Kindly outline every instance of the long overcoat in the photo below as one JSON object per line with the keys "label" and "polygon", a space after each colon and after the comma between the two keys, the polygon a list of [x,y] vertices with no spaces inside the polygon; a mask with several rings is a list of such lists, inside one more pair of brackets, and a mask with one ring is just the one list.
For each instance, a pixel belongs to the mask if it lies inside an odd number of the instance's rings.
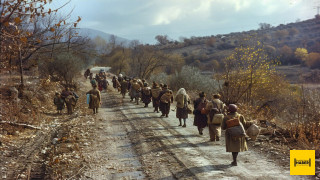
{"label": "long overcoat", "polygon": [[91,90],[85,94],[90,94],[90,98],[89,107],[91,109],[99,108],[101,99],[100,91],[97,90],[97,89],[93,89]]}
{"label": "long overcoat", "polygon": [[244,117],[240,114],[236,112],[237,113],[230,113],[226,116],[225,117],[222,124],[222,129],[225,130],[225,136],[226,148],[226,152],[241,152],[246,151],[248,150],[246,141],[245,137],[233,138],[229,133],[227,128],[226,121],[232,119],[239,118],[240,121],[245,128],[247,125],[247,123]]}
{"label": "long overcoat", "polygon": [[201,102],[206,101],[206,102],[208,101],[204,98],[199,98],[194,101],[194,125],[200,128],[205,128],[207,125],[207,115],[205,114],[201,114],[201,111],[198,110],[198,107]]}

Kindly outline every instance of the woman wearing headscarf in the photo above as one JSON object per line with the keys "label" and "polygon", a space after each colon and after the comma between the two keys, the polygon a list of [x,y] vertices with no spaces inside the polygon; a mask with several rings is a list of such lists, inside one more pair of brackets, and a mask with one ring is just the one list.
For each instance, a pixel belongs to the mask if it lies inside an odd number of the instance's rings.
{"label": "woman wearing headscarf", "polygon": [[199,93],[199,98],[194,101],[194,125],[197,126],[198,130],[200,135],[203,135],[203,130],[207,125],[207,119],[206,106],[208,102],[207,98],[206,100],[206,94],[204,92],[200,92],[202,93]]}
{"label": "woman wearing headscarf", "polygon": [[[176,116],[179,120],[179,126],[186,127],[186,120],[188,117],[188,112],[187,107],[189,103],[190,105],[190,100],[189,96],[184,88],[180,88],[177,93],[175,99],[175,100],[177,103],[176,108],[177,106]],[[184,123],[182,126],[181,119],[185,120],[184,121]]]}
{"label": "woman wearing headscarf", "polygon": [[248,150],[246,141],[245,136],[239,137],[233,137],[230,132],[231,128],[228,128],[227,123],[228,120],[231,120],[238,119],[243,126],[246,127],[247,123],[243,115],[237,113],[238,108],[235,104],[231,104],[228,106],[228,110],[229,112],[225,117],[222,123],[222,129],[225,130],[225,136],[226,148],[226,152],[232,152],[233,160],[234,161],[230,164],[237,167],[237,157],[239,152],[247,151]]}

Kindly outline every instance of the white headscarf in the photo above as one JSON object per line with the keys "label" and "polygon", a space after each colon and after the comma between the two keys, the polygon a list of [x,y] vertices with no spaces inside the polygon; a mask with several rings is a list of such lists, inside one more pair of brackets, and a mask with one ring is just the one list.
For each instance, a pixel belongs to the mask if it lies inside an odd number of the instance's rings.
{"label": "white headscarf", "polygon": [[186,96],[187,96],[186,90],[184,88],[180,88],[177,93],[176,95],[182,94]]}

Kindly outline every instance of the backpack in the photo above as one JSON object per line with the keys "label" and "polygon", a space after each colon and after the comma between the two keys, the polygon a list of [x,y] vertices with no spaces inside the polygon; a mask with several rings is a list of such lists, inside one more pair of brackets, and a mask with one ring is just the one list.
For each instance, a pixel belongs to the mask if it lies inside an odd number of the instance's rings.
{"label": "backpack", "polygon": [[228,134],[234,139],[245,137],[246,135],[244,128],[241,122],[239,125],[231,127],[227,129]]}
{"label": "backpack", "polygon": [[224,116],[223,114],[215,114],[213,117],[212,122],[210,123],[214,124],[218,124],[216,125],[220,124],[219,125],[223,122]]}
{"label": "backpack", "polygon": [[74,96],[72,95],[70,95],[66,97],[65,100],[66,104],[70,104],[75,105],[76,101]]}
{"label": "backpack", "polygon": [[164,103],[170,103],[171,98],[172,96],[170,92],[167,92],[165,93],[161,96],[160,101]]}
{"label": "backpack", "polygon": [[177,105],[175,105],[179,108],[184,108],[185,106],[184,98],[185,100],[185,98],[183,94],[180,94],[176,96]]}
{"label": "backpack", "polygon": [[133,85],[132,83],[132,88],[137,91],[139,90],[140,86],[138,83],[134,83]]}
{"label": "backpack", "polygon": [[232,119],[227,120],[226,122],[227,128],[230,128],[235,126],[239,126],[241,123],[239,117],[240,116],[237,116]]}
{"label": "backpack", "polygon": [[[214,108],[218,109],[220,111],[217,113],[216,114],[221,114],[221,111],[218,107],[217,103],[216,103],[213,101],[210,102],[214,105],[213,106],[209,111],[209,115],[208,113],[209,117],[209,120],[212,121],[215,115],[215,114],[213,111]],[[218,124],[220,123],[216,123],[214,124]]]}
{"label": "backpack", "polygon": [[152,97],[156,99],[157,98],[159,97],[161,90],[160,88],[155,88],[157,89],[151,89]]}

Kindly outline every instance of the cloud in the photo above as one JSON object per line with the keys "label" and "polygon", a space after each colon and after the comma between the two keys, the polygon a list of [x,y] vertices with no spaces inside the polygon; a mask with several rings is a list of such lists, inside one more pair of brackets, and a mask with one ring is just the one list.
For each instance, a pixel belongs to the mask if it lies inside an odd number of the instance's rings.
{"label": "cloud", "polygon": [[169,24],[173,21],[179,18],[182,12],[180,8],[178,7],[168,7],[170,8],[166,8],[158,13],[155,17],[155,19],[153,25],[165,25]]}
{"label": "cloud", "polygon": [[84,20],[80,22],[80,27],[87,27],[122,36],[129,39],[139,39],[145,42],[151,43],[155,41],[154,36],[161,34],[167,34],[174,39],[178,39],[181,36],[194,36],[213,35],[217,34],[248,30],[254,28],[258,28],[258,24],[262,22],[268,23],[275,25],[292,22],[299,18],[304,19],[312,18],[316,12],[313,8],[314,4],[309,1],[313,0],[216,0],[124,0],[73,0],[72,4],[69,8],[75,7],[73,14],[77,17],[79,15]]}

